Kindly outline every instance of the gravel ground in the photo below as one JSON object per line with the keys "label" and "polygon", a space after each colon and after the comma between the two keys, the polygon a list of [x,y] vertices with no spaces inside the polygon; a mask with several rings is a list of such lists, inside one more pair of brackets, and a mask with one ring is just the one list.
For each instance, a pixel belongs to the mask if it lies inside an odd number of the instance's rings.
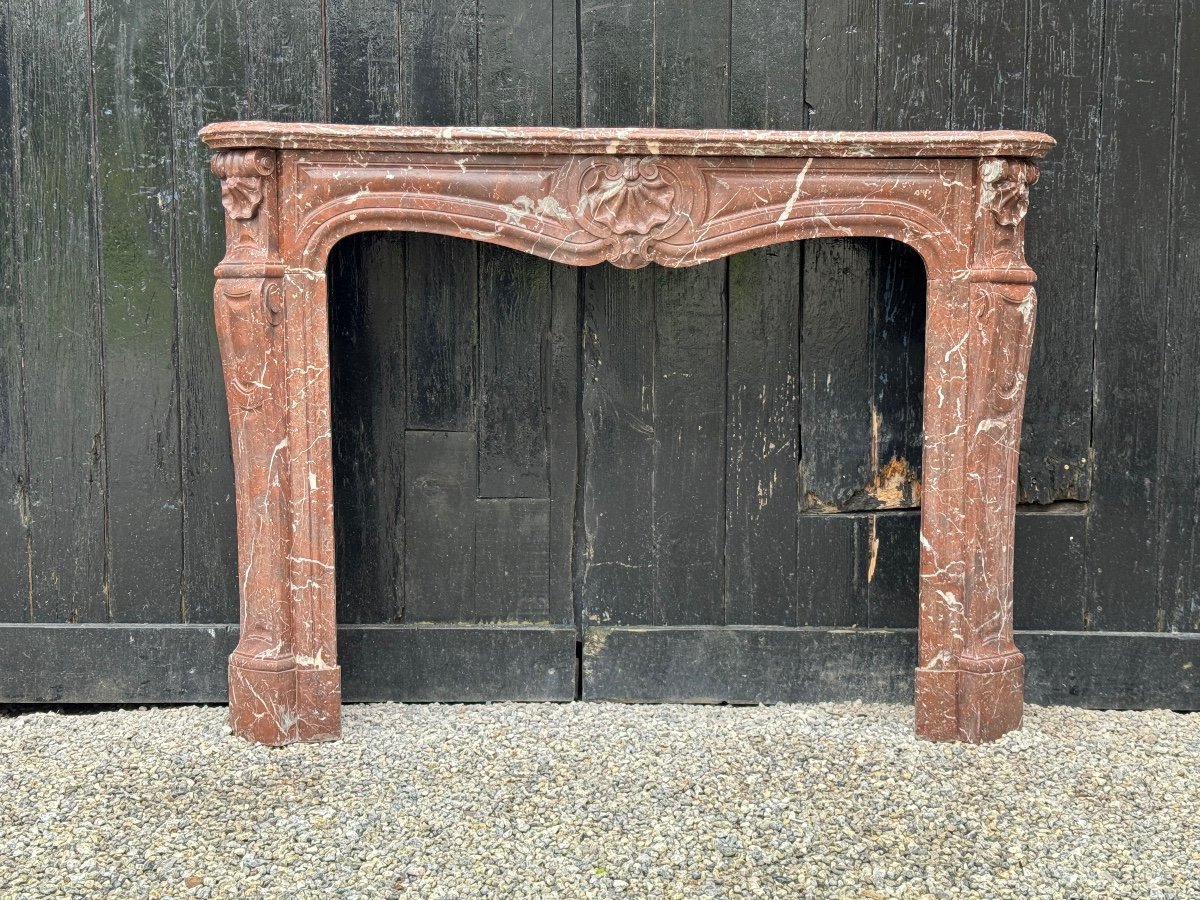
{"label": "gravel ground", "polygon": [[743,708],[597,704],[348,706],[342,742],[270,750],[230,736],[222,707],[111,710],[77,716],[43,712],[0,717],[0,895],[152,897],[857,897],[1200,897],[1200,715],[1090,711],[1029,707],[1024,729],[986,747],[931,744],[914,740],[910,707],[853,704]]}

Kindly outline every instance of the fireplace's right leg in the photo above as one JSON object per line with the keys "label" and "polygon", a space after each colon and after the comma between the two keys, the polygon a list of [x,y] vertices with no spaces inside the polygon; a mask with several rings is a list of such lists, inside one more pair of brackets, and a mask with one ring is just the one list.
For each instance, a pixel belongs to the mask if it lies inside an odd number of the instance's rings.
{"label": "fireplace's right leg", "polygon": [[1017,467],[1021,417],[1036,303],[1034,290],[1029,283],[956,282],[931,284],[926,369],[924,475],[921,534],[920,620],[916,682],[917,734],[928,739],[979,742],[994,739],[1019,726],[1022,718],[1024,658],[1013,644],[1012,573]]}

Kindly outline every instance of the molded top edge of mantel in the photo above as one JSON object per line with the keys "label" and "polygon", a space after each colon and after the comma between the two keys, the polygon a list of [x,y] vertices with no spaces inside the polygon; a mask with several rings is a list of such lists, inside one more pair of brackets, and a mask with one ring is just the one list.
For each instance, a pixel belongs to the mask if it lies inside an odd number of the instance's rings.
{"label": "molded top edge of mantel", "polygon": [[715,130],[632,128],[483,127],[411,127],[294,123],[258,121],[233,121],[210,124],[200,131],[200,137],[213,149],[254,148],[492,154],[644,154],[668,156],[775,157],[999,157],[1043,158],[1057,142],[1047,134],[1023,131],[918,131],[914,132]]}

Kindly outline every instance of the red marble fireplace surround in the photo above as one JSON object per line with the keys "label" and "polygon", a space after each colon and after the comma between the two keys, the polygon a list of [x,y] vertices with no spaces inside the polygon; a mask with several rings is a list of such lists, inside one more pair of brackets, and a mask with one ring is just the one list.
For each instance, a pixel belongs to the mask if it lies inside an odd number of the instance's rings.
{"label": "red marble fireplace surround", "polygon": [[1019,436],[1036,305],[1033,273],[1024,260],[1023,226],[1038,159],[1055,144],[1048,135],[1017,131],[876,133],[520,128],[415,128],[228,122],[203,128],[226,214],[227,254],[216,269],[215,310],[227,391],[236,479],[241,611],[241,637],[229,665],[231,720],[236,733],[267,744],[336,739],[340,728],[340,671],[336,659],[334,552],[326,260],[335,242],[366,229],[423,231],[490,242],[572,265],[691,266],[773,243],[831,236],[882,236],[909,244],[921,254],[927,271],[927,298],[916,731],[929,740],[989,741],[1019,726],[1023,712],[1023,657],[1012,641],[1012,557]]}

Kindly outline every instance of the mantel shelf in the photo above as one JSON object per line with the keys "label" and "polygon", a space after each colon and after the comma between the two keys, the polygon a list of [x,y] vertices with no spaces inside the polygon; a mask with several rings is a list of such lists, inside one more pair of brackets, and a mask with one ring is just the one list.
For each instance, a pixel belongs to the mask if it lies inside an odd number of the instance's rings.
{"label": "mantel shelf", "polygon": [[213,149],[254,148],[448,153],[531,154],[646,154],[672,156],[777,157],[965,158],[991,156],[1042,158],[1055,146],[1054,138],[1042,133],[1015,130],[879,132],[851,131],[698,130],[641,128],[477,127],[414,127],[233,121],[211,124],[200,131],[201,138]]}

